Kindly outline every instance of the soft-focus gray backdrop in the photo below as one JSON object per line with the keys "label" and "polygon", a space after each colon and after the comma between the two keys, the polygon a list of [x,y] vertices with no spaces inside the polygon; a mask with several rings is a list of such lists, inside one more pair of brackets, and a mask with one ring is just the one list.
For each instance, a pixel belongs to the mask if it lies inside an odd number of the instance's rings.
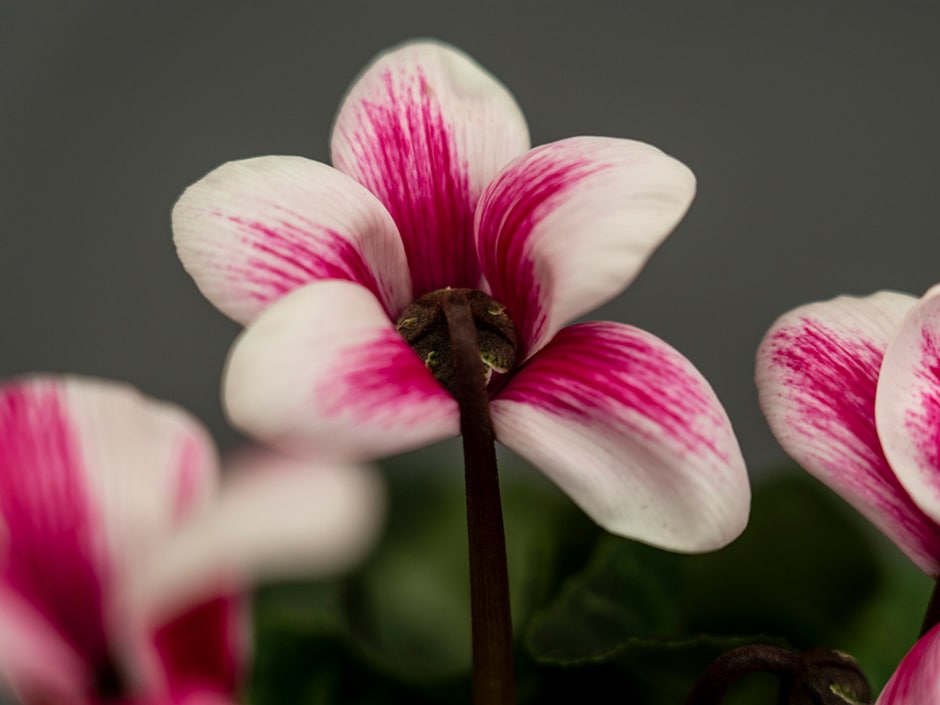
{"label": "soft-focus gray backdrop", "polygon": [[329,131],[336,107],[349,82],[375,53],[407,38],[432,35],[464,48],[510,87],[526,113],[535,144],[577,134],[624,136],[651,142],[689,164],[699,178],[699,194],[687,218],[627,292],[596,315],[637,324],[672,342],[701,368],[723,398],[754,473],[783,459],[760,414],[752,381],[754,349],[774,317],[805,301],[890,288],[919,293],[940,279],[938,192],[940,188],[939,5],[927,3],[800,0],[785,2],[624,1],[580,2],[310,1],[76,1],[0,0],[0,377],[38,370],[66,371],[128,380],[153,395],[178,401],[206,421],[224,446],[236,440],[219,410],[218,385],[226,350],[239,329],[204,301],[175,258],[168,217],[175,198],[189,184],[225,160],[278,152],[327,160]]}

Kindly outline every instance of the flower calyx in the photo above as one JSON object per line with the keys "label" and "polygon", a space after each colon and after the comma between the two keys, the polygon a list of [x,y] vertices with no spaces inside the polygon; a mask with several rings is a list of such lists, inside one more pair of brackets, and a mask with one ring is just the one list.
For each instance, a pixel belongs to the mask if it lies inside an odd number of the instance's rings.
{"label": "flower calyx", "polygon": [[440,384],[453,395],[455,382],[455,366],[448,323],[444,312],[445,304],[458,300],[465,303],[470,309],[475,327],[484,373],[484,384],[488,384],[494,372],[502,374],[512,369],[516,362],[517,340],[515,329],[503,305],[480,290],[448,287],[431,292],[419,298],[405,309],[396,323],[396,329],[422,360]]}

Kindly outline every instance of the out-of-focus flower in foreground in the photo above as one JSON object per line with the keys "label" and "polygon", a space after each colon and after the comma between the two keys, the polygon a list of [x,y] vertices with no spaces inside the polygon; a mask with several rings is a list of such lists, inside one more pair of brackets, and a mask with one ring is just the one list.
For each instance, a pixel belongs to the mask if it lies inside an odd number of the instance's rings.
{"label": "out-of-focus flower in foreground", "polygon": [[756,377],[761,407],[778,442],[801,466],[835,490],[887,536],[926,573],[936,579],[940,573],[940,376],[940,287],[934,287],[922,299],[885,290],[863,298],[843,297],[800,307],[778,318],[765,337],[758,351]]}
{"label": "out-of-focus flower in foreground", "polygon": [[[338,537],[330,541],[322,526],[345,507],[351,509],[362,504],[360,489],[371,483],[353,472],[350,486],[322,474],[266,467],[262,478],[243,475],[216,498],[217,462],[212,442],[197,421],[176,407],[149,400],[127,386],[98,380],[35,376],[0,385],[0,677],[26,705],[49,703],[171,705],[232,702],[244,669],[247,628],[241,591],[244,581],[260,571],[332,570],[346,562],[338,553],[362,551],[368,529],[352,527],[349,517],[336,524]],[[365,526],[375,523],[375,512],[364,518]],[[374,486],[364,493],[376,498]]]}
{"label": "out-of-focus flower in foreground", "polygon": [[459,408],[448,390],[453,365],[439,300],[449,288],[469,290],[489,387],[496,438],[543,470],[603,528],[659,546],[682,551],[709,550],[734,539],[746,524],[750,494],[743,460],[726,414],[707,382],[686,358],[653,335],[620,323],[600,322],[563,326],[622,292],[685,213],[694,195],[694,177],[685,166],[649,145],[625,139],[576,137],[530,149],[526,121],[506,88],[462,52],[436,42],[414,42],[380,55],[353,84],[337,115],[331,143],[333,167],[298,157],[263,157],[225,164],[188,189],[173,210],[173,228],[179,255],[204,294],[227,315],[249,326],[234,348],[226,371],[225,404],[234,424],[267,442],[296,449],[310,448],[342,458],[372,458],[413,448],[459,433]]}

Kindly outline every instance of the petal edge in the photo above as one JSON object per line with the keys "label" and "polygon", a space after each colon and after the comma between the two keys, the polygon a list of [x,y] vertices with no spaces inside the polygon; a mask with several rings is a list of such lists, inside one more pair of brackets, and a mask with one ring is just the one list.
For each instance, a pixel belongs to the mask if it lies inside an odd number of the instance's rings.
{"label": "petal edge", "polygon": [[733,540],[745,527],[749,511],[750,489],[743,460],[727,416],[707,382],[684,357],[653,335],[619,323],[588,323],[564,328],[519,371],[491,406],[498,439],[544,471],[601,526],[611,532],[676,552],[711,551]]}

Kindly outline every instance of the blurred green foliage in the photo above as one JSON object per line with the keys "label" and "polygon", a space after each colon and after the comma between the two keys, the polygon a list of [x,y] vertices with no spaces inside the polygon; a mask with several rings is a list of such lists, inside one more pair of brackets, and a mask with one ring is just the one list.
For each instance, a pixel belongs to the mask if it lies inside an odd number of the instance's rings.
{"label": "blurred green foliage", "polygon": [[[698,674],[720,653],[744,643],[769,643],[803,650],[818,646],[841,649],[860,658],[876,694],[914,640],[931,588],[931,582],[834,495],[800,471],[777,472],[755,491],[750,526],[736,542],[715,553],[691,556],[671,554],[603,533],[537,472],[510,457],[502,460],[502,483],[517,654],[519,704],[581,702],[649,705],[682,705]],[[470,702],[470,617],[464,501],[460,467],[421,467],[418,454],[388,464],[390,515],[385,538],[364,567],[341,581],[276,585],[258,593],[255,603],[255,666],[247,698],[253,705],[307,705],[464,704]],[[776,682],[771,676],[746,677],[725,697],[727,705],[775,703]]]}

